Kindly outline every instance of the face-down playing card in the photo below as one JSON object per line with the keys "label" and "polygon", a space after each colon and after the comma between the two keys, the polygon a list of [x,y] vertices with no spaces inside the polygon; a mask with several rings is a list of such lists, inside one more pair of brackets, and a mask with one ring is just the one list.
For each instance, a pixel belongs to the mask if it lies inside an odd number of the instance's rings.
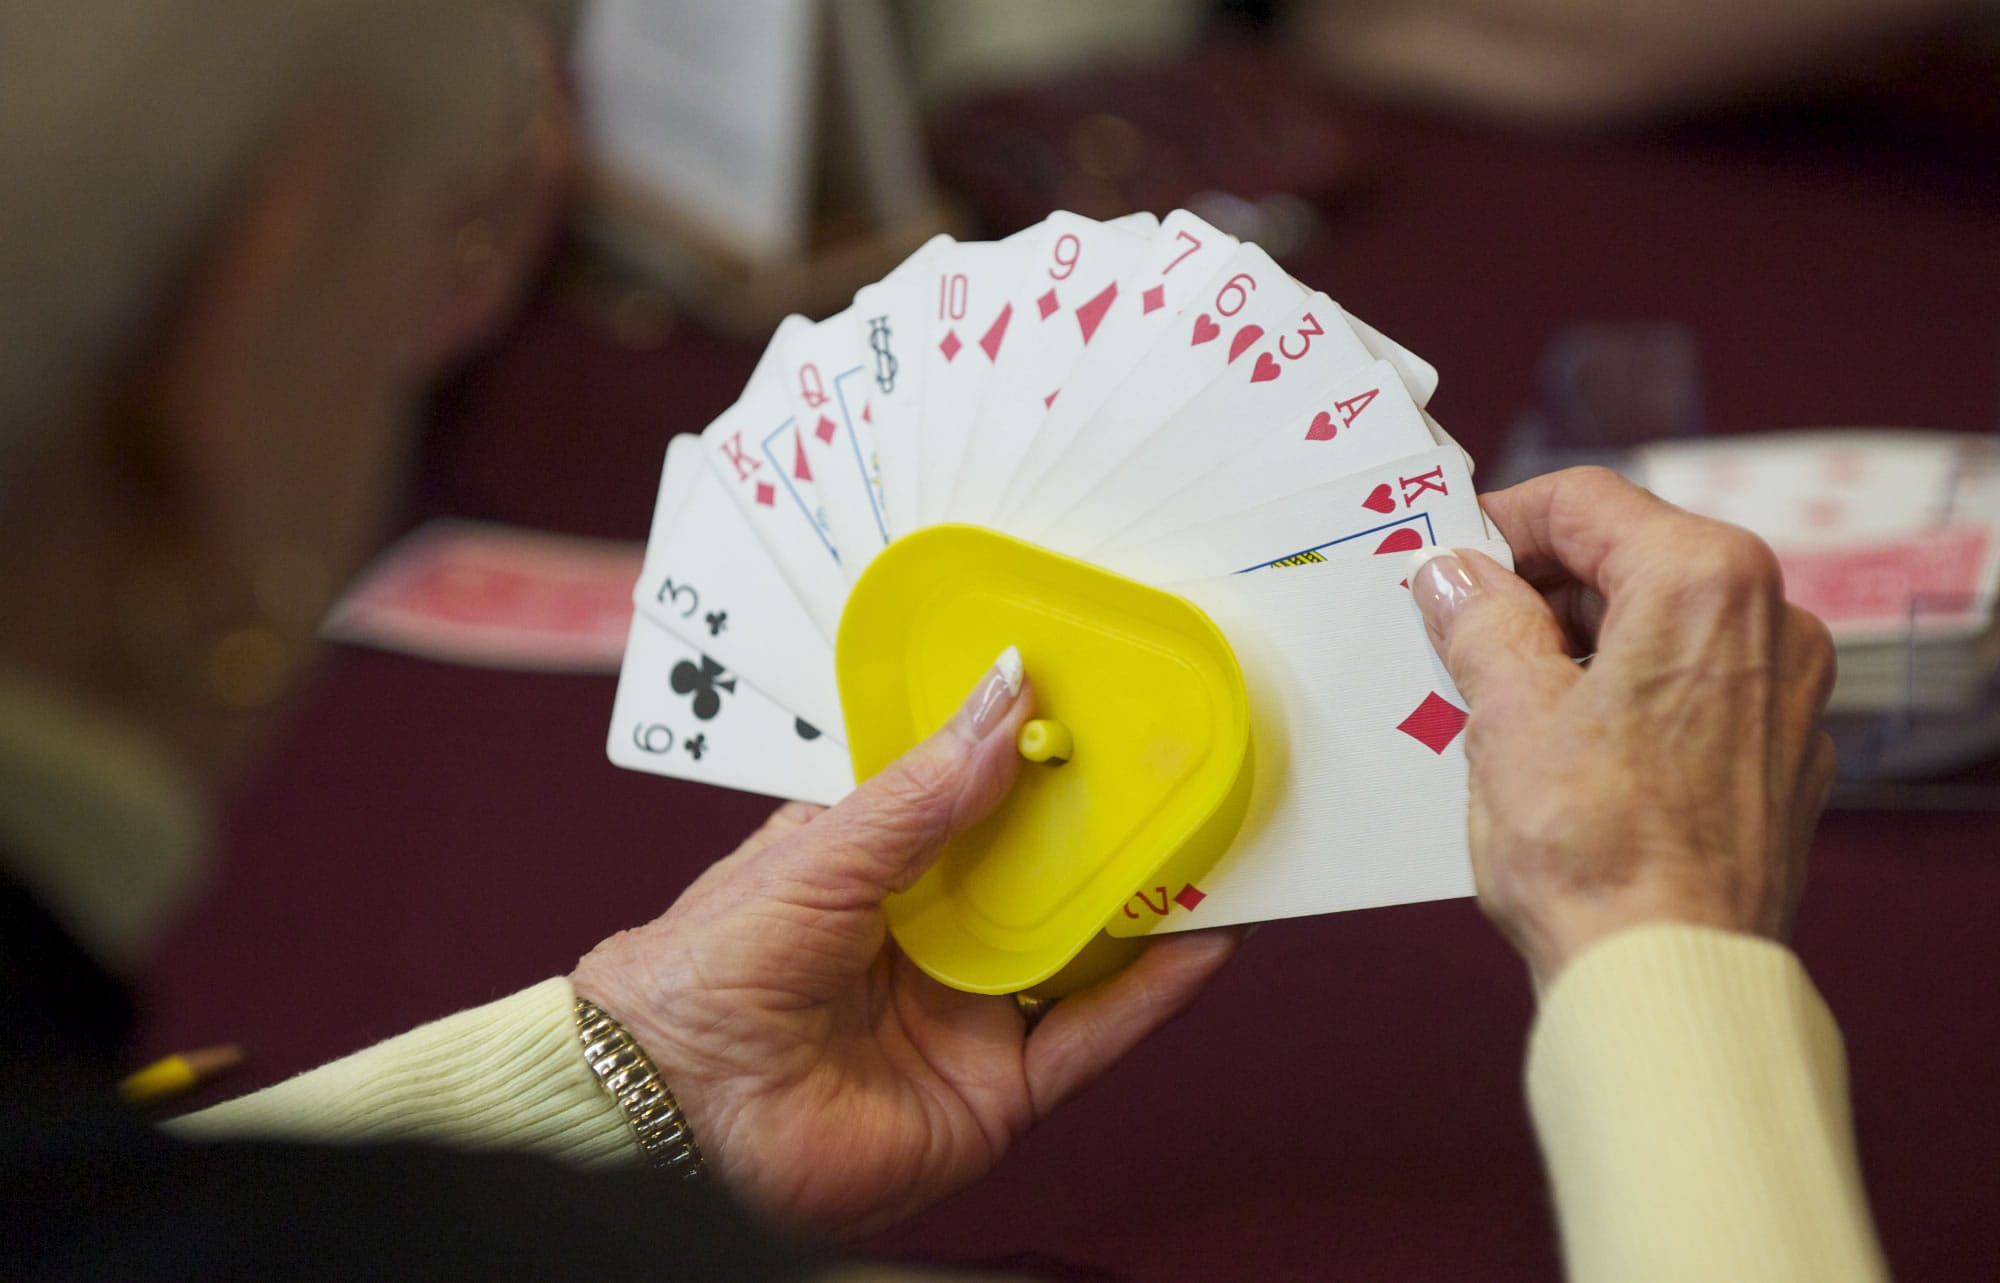
{"label": "face-down playing card", "polygon": [[[1407,587],[1408,558],[1369,558],[1274,569],[1177,586],[1223,629],[1243,668],[1252,706],[1255,779],[1247,816],[1232,847],[1210,871],[1182,885],[1142,887],[1107,927],[1112,935],[1142,935],[1462,896],[1473,893],[1466,834],[1465,703],[1436,656]],[[1508,547],[1497,543],[1475,547],[1511,566]]]}
{"label": "face-down playing card", "polygon": [[480,522],[440,519],[407,536],[370,568],[334,607],[320,629],[327,639],[464,664],[548,671],[607,672],[617,670],[629,619],[627,589],[638,558],[627,543],[521,530]]}
{"label": "face-down playing card", "polygon": [[1810,431],[1660,442],[1637,451],[1638,479],[1662,498],[1704,516],[1745,526],[1779,547],[1822,544],[1908,534],[1939,521],[1948,509],[1960,452],[1956,440],[1946,433]]}

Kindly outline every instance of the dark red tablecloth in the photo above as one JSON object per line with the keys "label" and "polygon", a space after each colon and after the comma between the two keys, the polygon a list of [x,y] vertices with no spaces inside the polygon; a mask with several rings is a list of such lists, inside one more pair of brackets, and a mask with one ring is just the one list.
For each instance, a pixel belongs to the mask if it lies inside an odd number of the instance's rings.
{"label": "dark red tablecloth", "polygon": [[[1433,409],[1472,451],[1489,457],[1512,414],[1532,401],[1536,355],[1554,332],[1584,320],[1675,319],[1701,341],[1711,422],[1720,430],[1868,423],[1984,431],[2000,409],[2000,191],[1991,154],[1872,129],[1734,127],[1599,144],[1526,141],[1394,120],[1373,125],[1379,177],[1293,269],[1437,363],[1444,380]],[[1547,1199],[1522,1101],[1520,1061],[1532,1003],[1521,969],[1468,902],[1279,923],[1261,932],[1198,1006],[1026,1141],[997,1175],[882,1238],[885,1251],[940,1260],[1032,1259],[1071,1277],[1145,1279],[1549,1279],[1558,1269]],[[147,1050],[246,1040],[255,1059],[230,1090],[272,1080],[432,1017],[560,972],[602,935],[651,915],[765,813],[765,800],[615,771],[601,752],[612,680],[480,673],[368,652],[338,651],[230,809],[209,896],[170,940],[148,978]],[[1826,820],[1796,943],[1846,1030],[1863,1162],[1884,1238],[1903,1278],[1991,1280],[2000,1268],[2000,999],[1995,999],[2000,850],[1992,817],[1975,813],[1842,812]],[[643,537],[666,438],[701,426],[732,399],[756,353],[683,327],[660,351],[620,350],[551,292],[451,399],[419,484],[413,515],[450,512],[584,534]]]}

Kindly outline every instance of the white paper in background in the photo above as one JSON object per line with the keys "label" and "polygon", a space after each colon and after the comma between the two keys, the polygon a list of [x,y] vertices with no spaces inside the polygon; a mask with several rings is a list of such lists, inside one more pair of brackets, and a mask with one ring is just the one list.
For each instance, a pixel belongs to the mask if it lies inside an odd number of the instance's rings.
{"label": "white paper in background", "polygon": [[599,159],[622,177],[639,183],[739,252],[758,260],[784,256],[803,247],[809,216],[809,145],[820,14],[813,0],[588,0],[576,46],[584,130]]}
{"label": "white paper in background", "polygon": [[858,169],[874,216],[890,224],[917,214],[933,191],[922,142],[922,133],[897,22],[885,0],[831,0],[829,34],[836,69],[833,118],[824,122],[836,148],[842,142]]}

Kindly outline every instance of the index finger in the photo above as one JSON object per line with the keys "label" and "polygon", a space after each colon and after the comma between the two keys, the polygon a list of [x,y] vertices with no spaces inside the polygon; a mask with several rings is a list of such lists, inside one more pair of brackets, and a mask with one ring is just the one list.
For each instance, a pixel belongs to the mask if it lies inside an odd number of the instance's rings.
{"label": "index finger", "polygon": [[1514,551],[1517,574],[1540,585],[1568,576],[1609,598],[1654,558],[1633,556],[1636,548],[1655,547],[1659,538],[1671,538],[1681,523],[1701,522],[1608,469],[1587,466],[1546,474],[1481,497],[1482,507]]}

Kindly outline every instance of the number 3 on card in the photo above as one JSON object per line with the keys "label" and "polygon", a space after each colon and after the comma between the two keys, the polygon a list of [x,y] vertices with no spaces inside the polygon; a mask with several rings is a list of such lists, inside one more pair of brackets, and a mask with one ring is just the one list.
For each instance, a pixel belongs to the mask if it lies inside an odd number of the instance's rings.
{"label": "number 3 on card", "polygon": [[1281,337],[1278,344],[1279,354],[1287,360],[1295,361],[1304,357],[1310,349],[1312,337],[1326,333],[1312,313],[1306,313],[1301,327],[1297,336],[1301,341],[1297,351],[1293,351],[1287,346],[1292,336]]}

